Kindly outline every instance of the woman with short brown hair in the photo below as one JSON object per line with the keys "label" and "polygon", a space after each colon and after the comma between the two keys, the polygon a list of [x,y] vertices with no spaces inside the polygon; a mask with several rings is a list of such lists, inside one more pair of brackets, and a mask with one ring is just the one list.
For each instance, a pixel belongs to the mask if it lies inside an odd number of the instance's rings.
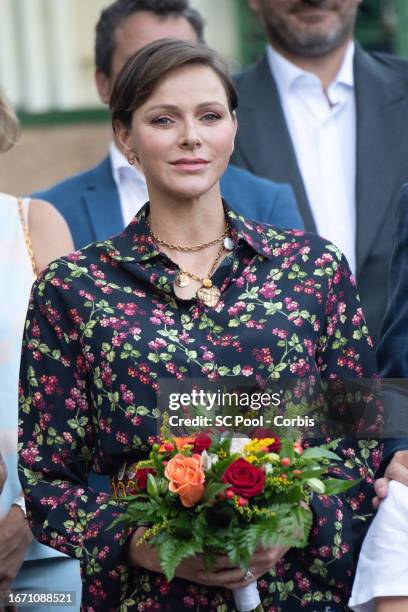
{"label": "woman with short brown hair", "polygon": [[154,550],[147,543],[136,545],[144,527],[127,534],[119,520],[127,503],[93,489],[87,482],[90,469],[114,478],[125,465],[146,458],[157,431],[157,391],[160,378],[218,380],[240,374],[254,377],[261,386],[287,372],[289,377],[369,377],[376,372],[375,359],[347,262],[335,246],[312,234],[278,229],[240,217],[221,198],[219,182],[232,153],[236,128],[236,96],[222,61],[213,51],[189,42],[165,40],[148,45],[127,61],[116,82],[111,101],[112,122],[130,164],[137,158],[146,177],[150,200],[120,236],[94,244],[55,263],[34,288],[27,321],[21,371],[22,441],[20,476],[24,487],[33,531],[41,540],[80,559],[83,571],[83,610],[234,610],[232,590],[258,578],[263,607],[284,612],[301,609],[336,612],[345,609],[353,568],[354,542],[359,539],[352,520],[370,512],[370,492],[375,463],[382,456],[374,440],[369,447],[343,441],[338,448],[351,467],[339,467],[339,478],[360,477],[358,466],[365,465],[352,502],[344,496],[314,496],[312,502],[315,520],[307,549],[300,551],[273,547],[255,552],[246,575],[221,555],[217,560],[217,571],[205,572],[200,556],[192,556],[178,567],[175,580],[167,584]]}

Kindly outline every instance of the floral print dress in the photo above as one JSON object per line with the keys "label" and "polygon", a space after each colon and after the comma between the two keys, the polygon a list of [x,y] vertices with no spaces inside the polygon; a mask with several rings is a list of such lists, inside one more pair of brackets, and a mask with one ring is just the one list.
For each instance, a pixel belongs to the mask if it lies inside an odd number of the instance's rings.
{"label": "floral print dress", "polygon": [[[348,264],[336,247],[315,235],[296,231],[286,231],[249,221],[226,208],[234,243],[233,257],[218,268],[213,278],[222,295],[215,307],[207,307],[197,299],[181,300],[174,295],[173,283],[178,267],[152,243],[146,219],[149,209],[148,203],[119,237],[91,245],[51,264],[34,285],[25,329],[21,371],[20,404],[20,476],[26,496],[30,524],[38,540],[80,560],[83,582],[82,610],[160,611],[197,610],[234,611],[231,591],[204,587],[178,579],[168,584],[163,575],[129,567],[127,560],[128,535],[119,522],[108,529],[122,511],[124,503],[88,486],[88,471],[115,476],[124,462],[145,458],[151,441],[157,430],[157,382],[160,377],[221,379],[238,375],[255,377],[261,383],[278,376],[365,377],[375,376],[376,368],[372,347]],[[376,440],[361,440],[340,444],[344,474],[362,478],[362,483],[348,495],[329,497],[315,495],[312,501],[314,520],[309,546],[303,550],[291,549],[277,566],[258,581],[264,608],[270,612],[346,610],[358,548],[367,526],[361,518],[371,513],[371,483],[382,456]]]}

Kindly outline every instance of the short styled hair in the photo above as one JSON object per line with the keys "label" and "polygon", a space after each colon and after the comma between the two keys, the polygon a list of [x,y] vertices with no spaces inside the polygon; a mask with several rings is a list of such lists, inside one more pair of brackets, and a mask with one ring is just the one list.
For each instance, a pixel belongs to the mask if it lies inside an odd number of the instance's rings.
{"label": "short styled hair", "polygon": [[18,138],[19,132],[19,123],[16,115],[13,109],[9,105],[0,92],[0,153],[8,151],[15,143]]}
{"label": "short styled hair", "polygon": [[160,17],[181,17],[187,20],[195,31],[198,41],[203,42],[204,21],[199,12],[189,6],[189,0],[117,0],[102,11],[96,27],[95,50],[95,64],[98,69],[102,71],[105,75],[110,76],[112,68],[112,60],[115,49],[116,42],[115,38],[118,27],[129,17],[138,12],[145,11],[150,12]]}
{"label": "short styled hair", "polygon": [[236,91],[225,61],[219,56],[217,52],[202,44],[173,39],[164,39],[148,44],[128,59],[117,76],[110,100],[110,108],[113,127],[118,119],[126,126],[130,127],[134,111],[145,103],[157,87],[170,72],[188,65],[202,65],[210,68],[216,73],[223,85],[227,96],[229,107],[231,113],[237,108],[238,100]]}

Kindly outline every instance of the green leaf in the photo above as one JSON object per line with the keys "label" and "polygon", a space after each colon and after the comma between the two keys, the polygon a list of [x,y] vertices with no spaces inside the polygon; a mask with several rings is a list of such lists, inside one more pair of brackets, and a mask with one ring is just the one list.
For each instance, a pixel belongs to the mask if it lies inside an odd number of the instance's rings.
{"label": "green leaf", "polygon": [[148,474],[147,483],[147,491],[150,497],[158,497],[158,488],[155,477],[151,474]]}
{"label": "green leaf", "polygon": [[326,466],[325,468],[320,468],[312,469],[302,470],[301,479],[303,480],[309,478],[319,478],[323,475],[324,475],[327,470]]}
{"label": "green leaf", "polygon": [[346,491],[354,486],[362,480],[353,480],[347,481],[336,479],[329,479],[324,481],[325,485],[325,495],[337,495]]}
{"label": "green leaf", "polygon": [[242,527],[234,531],[234,536],[227,539],[225,543],[225,549],[233,565],[248,567],[249,560],[253,554],[260,539],[262,527],[259,523],[254,525],[249,525],[246,529],[242,530]]}
{"label": "green leaf", "polygon": [[316,478],[310,478],[305,481],[305,482],[311,490],[319,494],[324,495],[326,492],[325,482],[324,484],[320,479]]}
{"label": "green leaf", "polygon": [[142,416],[146,416],[148,413],[149,415],[149,410],[147,407],[143,406],[138,406],[136,410],[136,414]]}
{"label": "green leaf", "polygon": [[230,373],[230,369],[229,368],[225,366],[221,366],[218,370],[219,375],[221,376],[225,376]]}
{"label": "green leaf", "polygon": [[170,528],[172,533],[175,533],[177,537],[182,538],[187,538],[191,536],[192,528],[193,517],[189,514],[185,513],[180,513],[175,519],[171,520]]}
{"label": "green leaf", "polygon": [[208,504],[208,502],[212,502],[216,497],[220,493],[228,488],[227,484],[217,482],[213,482],[207,485],[199,506],[197,506],[197,512],[200,512],[201,508]]}
{"label": "green leaf", "polygon": [[310,447],[303,451],[302,455],[302,459],[324,459],[322,458],[330,459],[336,461],[340,461],[340,457],[331,451],[325,448],[321,447]]}
{"label": "green leaf", "polygon": [[265,314],[269,316],[273,315],[277,312],[281,310],[282,310],[283,304],[282,302],[278,302],[272,303],[264,302],[263,305],[266,311]]}
{"label": "green leaf", "polygon": [[183,541],[171,537],[171,535],[166,532],[163,538],[157,537],[156,539],[158,556],[164,573],[168,581],[171,581],[174,577],[175,570],[184,559],[194,555],[201,551],[201,545],[193,540]]}
{"label": "green leaf", "polygon": [[293,444],[294,446],[294,440],[288,437],[284,439],[283,438],[281,449],[279,453],[280,457],[288,457],[292,462],[295,456],[294,449]]}
{"label": "green leaf", "polygon": [[231,319],[228,324],[229,327],[239,327],[240,321],[236,319]]}

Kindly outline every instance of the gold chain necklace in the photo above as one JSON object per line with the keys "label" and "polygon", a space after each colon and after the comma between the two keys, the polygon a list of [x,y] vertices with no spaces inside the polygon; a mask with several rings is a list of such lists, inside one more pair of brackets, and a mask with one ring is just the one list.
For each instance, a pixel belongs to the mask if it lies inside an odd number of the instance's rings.
{"label": "gold chain necklace", "polygon": [[227,226],[224,232],[217,238],[209,242],[199,245],[190,246],[182,245],[176,245],[165,241],[157,236],[150,227],[150,233],[155,242],[170,249],[171,249],[183,252],[195,252],[209,247],[214,245],[223,240],[228,236],[229,232],[229,227]]}
{"label": "gold chain necklace", "polygon": [[216,305],[221,295],[219,288],[213,285],[211,278],[218,264],[224,249],[231,251],[234,247],[233,241],[229,235],[230,229],[228,225],[223,233],[217,238],[209,242],[199,245],[190,246],[168,243],[157,236],[152,230],[148,223],[151,236],[155,242],[170,249],[185,252],[196,252],[214,245],[222,241],[222,243],[213,263],[206,277],[201,277],[181,267],[175,278],[175,284],[181,288],[187,286],[191,279],[201,283],[202,287],[196,292],[197,297],[203,301],[206,306],[212,307]]}
{"label": "gold chain necklace", "polygon": [[220,289],[213,284],[211,278],[210,278],[215,271],[224,249],[224,244],[221,244],[221,246],[217,253],[214,261],[206,277],[201,277],[189,271],[184,268],[180,268],[175,280],[175,284],[180,287],[184,287],[188,285],[190,281],[190,278],[198,282],[202,283],[202,287],[196,293],[197,297],[203,301],[206,306],[212,307],[216,305],[221,295]]}

